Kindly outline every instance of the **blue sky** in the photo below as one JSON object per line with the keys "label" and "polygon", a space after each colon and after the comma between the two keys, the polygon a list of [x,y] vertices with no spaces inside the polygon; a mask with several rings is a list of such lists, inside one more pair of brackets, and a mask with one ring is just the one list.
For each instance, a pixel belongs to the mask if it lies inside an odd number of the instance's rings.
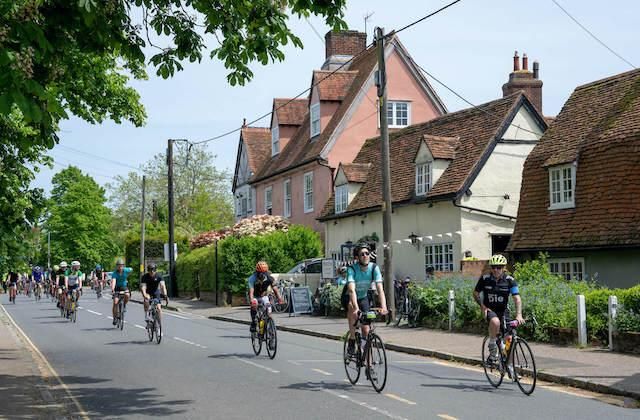
{"label": "blue sky", "polygon": [[[474,104],[498,98],[511,70],[514,50],[527,53],[531,64],[535,60],[540,61],[540,77],[543,81],[543,111],[545,115],[556,115],[575,87],[588,82],[629,70],[630,66],[605,49],[567,17],[551,0],[527,1],[501,0],[464,0],[445,11],[399,34],[400,40],[419,64]],[[50,153],[61,165],[74,164],[90,174],[101,184],[109,182],[109,176],[125,175],[131,169],[69,150],[73,148],[136,167],[156,154],[165,151],[168,138],[186,138],[196,141],[212,137],[240,126],[244,117],[249,121],[271,110],[272,97],[292,97],[309,87],[312,69],[321,67],[324,60],[324,44],[313,28],[323,37],[328,29],[318,17],[307,20],[292,18],[290,25],[304,43],[304,49],[285,48],[286,61],[265,66],[253,64],[254,80],[242,87],[230,87],[226,82],[227,71],[221,63],[207,59],[199,64],[185,64],[185,70],[169,80],[158,78],[149,68],[150,80],[131,83],[140,93],[148,114],[147,124],[141,128],[108,122],[101,125],[91,125],[77,118],[61,123],[60,142]],[[640,51],[637,47],[640,36],[637,18],[640,14],[640,2],[629,0],[611,2],[556,0],[610,47],[634,65],[640,65]],[[447,0],[405,0],[392,2],[377,0],[347,0],[346,20],[351,29],[364,30],[364,15],[373,12],[367,24],[370,43],[374,26],[382,26],[389,33],[446,4]],[[239,134],[234,134],[208,144],[209,150],[217,155],[215,166],[233,171]],[[458,110],[469,106],[430,80],[450,111]],[[62,168],[57,164],[53,170],[43,169],[32,185],[49,190],[51,177]],[[255,125],[268,125],[270,119],[266,118]]]}

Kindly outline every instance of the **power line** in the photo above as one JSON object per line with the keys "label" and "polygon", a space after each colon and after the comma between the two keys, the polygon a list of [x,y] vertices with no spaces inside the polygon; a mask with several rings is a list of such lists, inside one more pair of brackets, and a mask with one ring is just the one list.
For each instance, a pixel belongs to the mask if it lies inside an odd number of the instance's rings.
{"label": "power line", "polygon": [[428,14],[417,20],[412,22],[397,30],[393,31],[386,35],[388,37],[401,32],[423,21],[441,12],[458,3],[463,0],[456,0],[448,4],[435,11]]}
{"label": "power line", "polygon": [[552,0],[552,2],[568,16],[572,20],[582,29],[605,48],[621,60],[623,61],[634,69],[637,68],[633,64],[619,54],[611,48],[587,28],[582,24],[563,7],[556,0]]}
{"label": "power line", "polygon": [[66,168],[73,166],[77,167],[89,175],[96,176],[98,176],[110,179],[114,181],[118,180],[112,176],[104,174],[92,172],[80,167],[80,166],[73,163],[74,162],[67,161],[68,163],[64,163],[60,162],[60,158],[55,159],[51,157],[53,163],[61,167]]}
{"label": "power line", "polygon": [[324,39],[321,35],[316,29],[315,27],[308,18],[305,18],[306,21],[313,31],[323,44],[325,44],[325,40]]}
{"label": "power line", "polygon": [[59,143],[58,147],[60,148],[69,150],[78,153],[83,154],[87,156],[96,158],[117,165],[138,171],[142,170],[141,169],[128,164],[124,163],[101,156],[88,152],[80,150],[68,146],[60,145]]}

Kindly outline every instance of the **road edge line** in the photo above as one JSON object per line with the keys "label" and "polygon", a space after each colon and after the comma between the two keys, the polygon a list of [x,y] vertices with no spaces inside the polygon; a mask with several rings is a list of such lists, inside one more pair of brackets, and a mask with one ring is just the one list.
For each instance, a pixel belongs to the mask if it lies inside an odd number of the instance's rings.
{"label": "road edge line", "polygon": [[70,389],[63,381],[59,375],[46,358],[30,339],[13,318],[1,303],[0,306],[7,317],[27,344],[31,347],[32,352],[38,357],[49,370],[52,376],[56,378],[58,382],[75,405],[78,411],[79,416],[84,419],[89,420],[90,418],[88,414],[81,404],[72,393]]}

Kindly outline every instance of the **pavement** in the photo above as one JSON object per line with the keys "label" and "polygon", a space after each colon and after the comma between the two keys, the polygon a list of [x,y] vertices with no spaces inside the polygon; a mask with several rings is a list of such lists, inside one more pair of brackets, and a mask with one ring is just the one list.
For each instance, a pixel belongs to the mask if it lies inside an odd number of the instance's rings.
{"label": "pavement", "polygon": [[[539,378],[543,380],[597,392],[628,397],[640,401],[640,357],[612,352],[601,348],[580,348],[537,343],[530,343],[536,360]],[[411,354],[415,354],[473,365],[481,365],[480,351],[483,337],[478,335],[443,331],[424,328],[411,328],[378,325],[378,332],[384,339],[388,349]],[[341,340],[346,330],[345,320],[340,318],[313,317],[308,315],[289,316],[288,314],[276,314],[278,328],[285,331],[337,340]],[[247,307],[214,307],[211,303],[192,299],[172,299],[169,307],[174,310],[192,313],[218,320],[248,324],[249,316]]]}
{"label": "pavement", "polygon": [[[521,419],[638,419],[640,410],[628,408],[630,399],[608,396],[539,381],[532,396],[525,396],[513,382],[507,380],[497,389],[489,385],[481,368],[392,350],[387,351],[387,383],[383,393],[376,393],[363,375],[355,386],[347,382],[342,358],[343,344],[338,341],[285,331],[285,328],[332,334],[343,329],[343,321],[303,316],[292,317],[287,328],[284,316],[276,318],[283,328],[278,333],[278,351],[272,360],[263,352],[256,357],[252,349],[247,325],[238,323],[248,318],[247,308],[226,308],[225,322],[207,318],[211,308],[206,303],[175,299],[170,305],[179,312],[163,311],[163,338],[160,344],[148,341],[141,304],[130,303],[127,308],[125,330],[114,329],[110,318],[111,304],[108,294],[101,300],[87,289],[80,300],[77,323],[61,318],[53,303],[45,300],[39,302],[19,296],[15,305],[0,295],[0,311],[9,321],[0,323],[1,348],[7,348],[5,336],[12,334],[25,336],[16,342],[18,357],[0,363],[0,388],[14,387],[32,395],[21,412],[5,406],[21,396],[17,391],[8,392],[0,412],[0,418],[118,418],[131,419],[163,417],[181,419],[239,419],[256,418],[281,420],[355,418],[388,419],[485,419],[500,417],[499,412],[516,413]],[[48,376],[53,400],[70,413],[43,410],[47,399],[38,397],[38,387]],[[47,369],[24,374],[32,381],[23,386],[17,371],[28,369],[21,361],[27,355],[27,366],[43,366]],[[379,326],[378,331],[385,340],[395,342],[391,329]],[[416,331],[400,328],[396,334],[412,335]],[[16,376],[9,381],[2,378]]]}

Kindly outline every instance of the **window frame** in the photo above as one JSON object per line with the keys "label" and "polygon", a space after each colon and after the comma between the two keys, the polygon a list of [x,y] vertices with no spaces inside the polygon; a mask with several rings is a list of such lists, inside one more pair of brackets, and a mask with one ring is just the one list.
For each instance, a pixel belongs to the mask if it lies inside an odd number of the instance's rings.
{"label": "window frame", "polygon": [[292,180],[288,179],[283,182],[283,209],[284,217],[290,218],[292,211],[291,190],[291,181]]}
{"label": "window frame", "polygon": [[[575,208],[576,172],[574,163],[559,165],[548,168],[549,202],[550,204],[548,210]],[[564,176],[567,169],[571,171],[569,180]],[[571,182],[571,187],[569,190],[565,189],[567,180]],[[566,200],[567,191],[571,193],[571,200]],[[554,195],[559,195],[559,201],[554,203]],[[558,184],[558,190],[554,191],[554,183]],[[558,179],[553,179],[556,172],[558,175]]]}
{"label": "window frame", "polygon": [[[309,115],[310,121],[310,138],[313,138],[319,135],[321,131],[321,121],[320,106],[320,102],[310,105]],[[314,120],[314,113],[317,113],[316,118]],[[317,126],[313,125],[317,122]]]}
{"label": "window frame", "polygon": [[[306,172],[303,177],[303,203],[304,213],[310,213],[314,211],[313,194],[313,172]],[[307,190],[307,179],[310,179],[310,191]],[[310,204],[308,201],[308,196],[310,196]]]}
{"label": "window frame", "polygon": [[[387,111],[388,128],[403,128],[411,125],[411,101],[403,100],[388,100],[387,103]],[[406,117],[407,121],[407,125],[397,124],[398,120],[398,116],[397,105],[400,104],[406,104],[407,108],[407,115]],[[392,107],[391,112],[391,120],[389,123],[389,116],[388,111],[389,113],[388,107],[390,106]]]}
{"label": "window frame", "polygon": [[280,153],[279,144],[279,125],[275,125],[271,130],[271,155],[272,157]]}
{"label": "window frame", "polygon": [[336,186],[335,191],[335,214],[340,214],[345,212],[349,204],[349,198],[348,200],[349,192],[349,184],[344,184],[342,185]]}
{"label": "window frame", "polygon": [[[454,259],[454,242],[447,242],[445,243],[424,244],[425,249],[424,253],[425,259],[425,269],[428,267],[433,267],[434,271],[445,272],[455,272]],[[440,248],[439,256],[441,257],[441,261],[437,261],[438,254],[435,252],[438,247]],[[428,255],[429,250],[431,250],[431,255]]]}
{"label": "window frame", "polygon": [[264,202],[265,214],[272,215],[273,213],[273,202],[272,198],[273,192],[273,188],[274,187],[270,186],[265,188],[264,195]]}
{"label": "window frame", "polygon": [[[558,275],[562,277],[568,281],[581,281],[585,280],[585,261],[584,257],[569,257],[565,258],[553,258],[546,260],[549,265],[549,270],[554,274]],[[576,264],[580,264],[581,270],[577,276]],[[567,272],[561,264],[568,264],[568,270]],[[553,265],[557,265],[557,269],[554,272]],[[569,277],[567,279],[567,273]]]}
{"label": "window frame", "polygon": [[[432,184],[432,162],[421,162],[415,164],[415,190],[416,196],[423,196],[427,194],[431,190]],[[426,178],[429,180],[425,183],[425,182],[419,183],[419,168],[422,168],[423,171],[422,176],[423,180]],[[424,190],[421,189],[423,186]]]}

